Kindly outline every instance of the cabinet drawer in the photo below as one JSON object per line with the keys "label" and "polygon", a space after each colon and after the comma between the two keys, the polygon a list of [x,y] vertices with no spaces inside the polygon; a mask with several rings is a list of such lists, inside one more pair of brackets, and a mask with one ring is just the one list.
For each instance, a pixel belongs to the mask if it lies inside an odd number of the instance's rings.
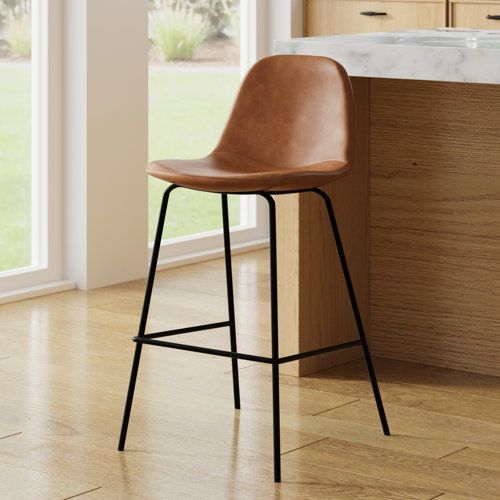
{"label": "cabinet drawer", "polygon": [[442,1],[421,1],[417,0],[411,1],[402,0],[398,1],[387,0],[379,1],[355,0],[306,0],[305,9],[305,36],[315,36],[383,31],[396,31],[400,30],[433,28],[446,26],[446,3]]}
{"label": "cabinet drawer", "polygon": [[[455,27],[469,28],[486,29],[495,29],[500,30],[500,2],[491,2],[459,1],[451,0],[449,5],[450,21],[450,26]],[[491,18],[496,16],[497,19]]]}

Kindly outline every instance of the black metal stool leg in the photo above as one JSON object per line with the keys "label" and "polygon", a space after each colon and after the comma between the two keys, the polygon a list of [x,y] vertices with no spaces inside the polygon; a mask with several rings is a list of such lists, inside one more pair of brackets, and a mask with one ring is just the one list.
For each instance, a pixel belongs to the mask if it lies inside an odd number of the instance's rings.
{"label": "black metal stool leg", "polygon": [[390,432],[384,408],[370,354],[363,325],[354,290],[337,223],[334,212],[333,205],[329,196],[324,192],[319,189],[312,190],[322,197],[328,213],[335,242],[348,291],[359,335],[362,345],[364,355],[380,419],[382,428],[385,435],[390,435]]}
{"label": "black metal stool leg", "polygon": [[[160,249],[168,202],[170,194],[178,185],[172,185],[168,187],[163,196],[152,255],[145,295],[140,323],[138,333],[138,337],[143,337],[145,333],[150,303],[153,287],[158,258]],[[127,396],[124,412],[120,436],[118,450],[123,452],[125,444],[136,382],[139,366],[142,348],[142,343],[138,342],[136,345],[133,361]]]}
{"label": "black metal stool leg", "polygon": [[[228,205],[228,199],[227,194],[221,194],[222,204],[223,226],[224,239],[225,261],[226,274],[227,294],[229,320],[230,338],[231,352],[237,352],[236,325],[235,321],[234,300],[231,254],[230,233],[230,229]],[[232,358],[232,369],[233,383],[234,403],[235,409],[240,409],[240,393],[239,384],[238,361],[236,358]]]}
{"label": "black metal stool leg", "polygon": [[272,382],[273,404],[273,443],[274,465],[274,481],[278,483],[281,482],[281,457],[280,434],[280,416],[279,361],[279,342],[278,319],[278,299],[277,276],[276,230],[276,213],[275,202],[272,196],[267,194],[261,194],[268,201],[269,207],[270,252],[270,271],[271,293],[271,324],[272,346]]}

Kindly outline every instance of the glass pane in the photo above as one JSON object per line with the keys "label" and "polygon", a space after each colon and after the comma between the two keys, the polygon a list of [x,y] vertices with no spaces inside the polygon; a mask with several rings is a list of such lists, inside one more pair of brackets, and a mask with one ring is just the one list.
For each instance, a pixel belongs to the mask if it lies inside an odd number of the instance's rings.
{"label": "glass pane", "polygon": [[[149,160],[168,158],[193,159],[207,155],[215,145],[224,125],[240,81],[240,31],[239,27],[240,9],[239,0],[150,0],[149,133]],[[169,238],[190,235],[218,228],[222,226],[220,195],[183,190],[178,190],[173,193],[164,236]],[[149,240],[153,241],[162,194],[167,186],[164,182],[149,178]],[[240,197],[229,197],[231,225],[240,225]]]}
{"label": "glass pane", "polygon": [[0,0],[0,272],[31,265],[31,94],[31,2],[27,0]]}

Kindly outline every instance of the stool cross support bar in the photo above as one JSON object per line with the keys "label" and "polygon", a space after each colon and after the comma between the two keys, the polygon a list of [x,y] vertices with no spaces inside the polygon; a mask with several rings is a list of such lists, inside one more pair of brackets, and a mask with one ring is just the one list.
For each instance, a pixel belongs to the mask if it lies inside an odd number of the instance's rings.
{"label": "stool cross support bar", "polygon": [[[255,355],[209,348],[201,346],[196,346],[166,341],[156,340],[154,335],[159,336],[175,335],[188,332],[178,330],[169,332],[160,332],[157,334],[150,334],[143,337],[133,337],[133,341],[139,343],[159,346],[181,350],[208,354],[236,359],[240,359],[270,364],[274,362],[273,358],[269,357]],[[302,359],[308,357],[324,354],[330,352],[363,345],[359,339],[355,341],[348,342],[292,355],[276,359],[278,364],[281,364]],[[208,328],[193,330],[194,326],[189,332],[207,330]]]}
{"label": "stool cross support bar", "polygon": [[230,326],[232,324],[228,321],[223,321],[225,322],[220,322],[207,324],[196,326],[182,328],[160,332],[157,332],[143,335],[144,338],[158,338],[193,332],[198,331],[204,331],[214,329]]}

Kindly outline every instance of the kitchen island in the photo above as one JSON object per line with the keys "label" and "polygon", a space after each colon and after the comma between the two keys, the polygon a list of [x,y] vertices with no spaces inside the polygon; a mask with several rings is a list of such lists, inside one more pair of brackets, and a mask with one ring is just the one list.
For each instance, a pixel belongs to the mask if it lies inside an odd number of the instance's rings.
{"label": "kitchen island", "polygon": [[[355,97],[356,155],[351,175],[326,188],[334,203],[373,355],[500,376],[500,31],[446,29],[308,38],[275,42],[275,53],[319,55],[333,58],[344,65],[351,78]],[[308,193],[278,198],[278,229],[281,356],[356,339],[356,331],[327,220],[320,200]],[[287,368],[290,373],[303,375],[358,357],[360,353],[345,351],[308,359]]]}

